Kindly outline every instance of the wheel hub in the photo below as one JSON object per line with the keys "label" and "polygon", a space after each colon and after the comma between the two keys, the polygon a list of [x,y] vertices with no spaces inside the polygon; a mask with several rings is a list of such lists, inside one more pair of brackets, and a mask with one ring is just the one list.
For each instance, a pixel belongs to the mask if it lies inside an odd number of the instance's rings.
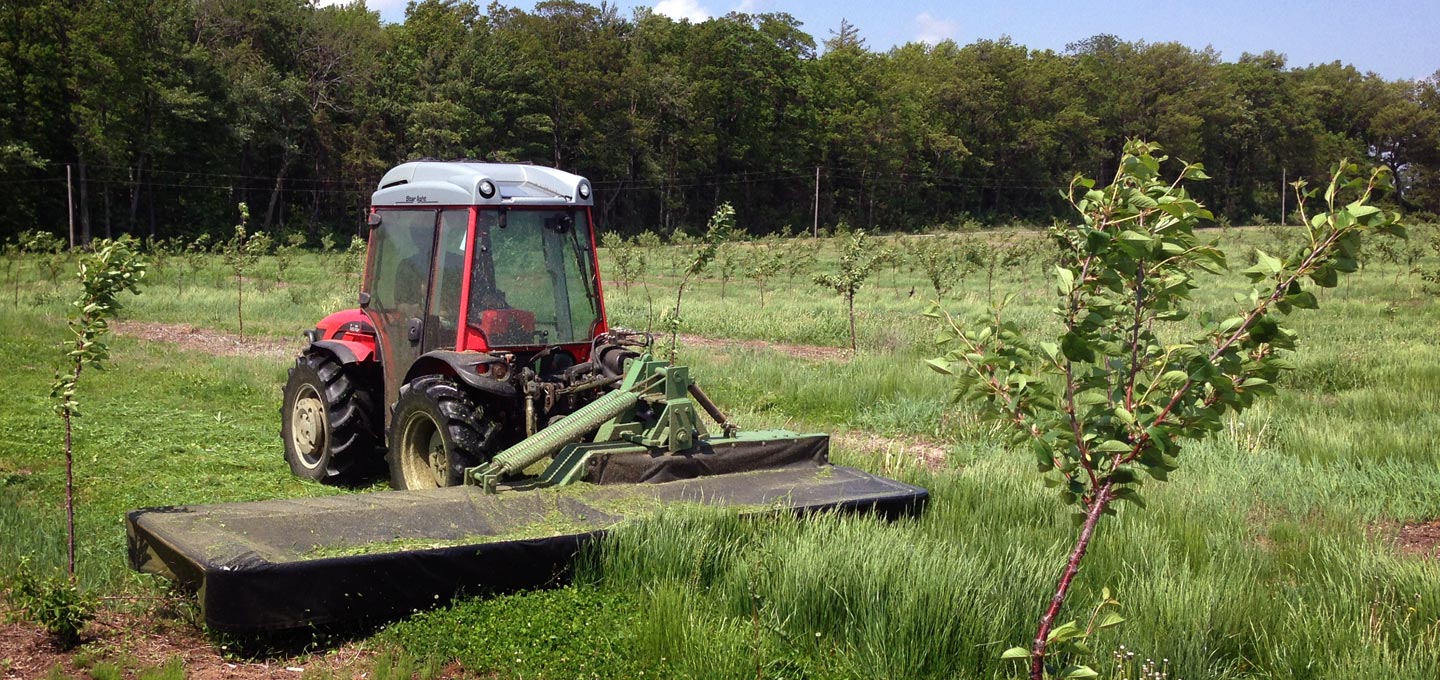
{"label": "wheel hub", "polygon": [[427,453],[427,458],[430,470],[437,487],[443,487],[447,485],[448,479],[448,457],[438,433],[431,437]]}
{"label": "wheel hub", "polygon": [[399,458],[400,469],[407,489],[419,489],[445,487],[449,481],[448,458],[443,437],[438,425],[428,415],[418,414],[406,420],[401,431]]}
{"label": "wheel hub", "polygon": [[298,396],[292,409],[291,430],[292,445],[306,467],[312,468],[319,464],[326,448],[326,423],[323,403],[312,390],[307,390]]}

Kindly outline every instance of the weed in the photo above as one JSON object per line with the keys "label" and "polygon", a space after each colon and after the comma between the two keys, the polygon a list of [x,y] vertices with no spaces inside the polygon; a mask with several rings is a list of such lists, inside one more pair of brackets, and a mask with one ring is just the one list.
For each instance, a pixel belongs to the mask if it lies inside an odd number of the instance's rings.
{"label": "weed", "polygon": [[657,672],[661,666],[634,654],[636,625],[646,614],[633,596],[573,586],[554,590],[470,600],[448,609],[423,613],[388,628],[381,636],[382,640],[397,644],[414,657],[429,659],[454,659],[473,672],[510,677],[541,678],[620,678],[665,677]]}
{"label": "weed", "polygon": [[441,663],[434,657],[418,659],[404,652],[387,651],[377,656],[372,665],[371,677],[375,680],[431,680],[440,676],[443,669]]}
{"label": "weed", "polygon": [[61,650],[70,650],[80,643],[80,633],[86,623],[92,619],[96,604],[94,599],[82,593],[73,581],[60,574],[41,577],[34,571],[26,560],[22,560],[10,586],[10,597],[25,617],[43,627]]}

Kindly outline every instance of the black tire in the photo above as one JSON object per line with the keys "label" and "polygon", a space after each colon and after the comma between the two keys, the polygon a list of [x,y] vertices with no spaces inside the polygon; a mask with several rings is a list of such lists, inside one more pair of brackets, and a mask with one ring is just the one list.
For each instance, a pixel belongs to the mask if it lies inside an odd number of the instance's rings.
{"label": "black tire", "polygon": [[463,483],[463,470],[490,460],[497,451],[500,426],[486,415],[481,406],[453,380],[444,376],[432,375],[418,378],[403,386],[392,412],[387,459],[389,463],[392,487],[396,489],[422,489],[455,486]]}
{"label": "black tire", "polygon": [[376,445],[378,441],[377,415],[370,389],[329,353],[308,351],[297,358],[284,390],[281,434],[287,462],[296,476],[328,484],[347,485],[358,483],[376,470]]}

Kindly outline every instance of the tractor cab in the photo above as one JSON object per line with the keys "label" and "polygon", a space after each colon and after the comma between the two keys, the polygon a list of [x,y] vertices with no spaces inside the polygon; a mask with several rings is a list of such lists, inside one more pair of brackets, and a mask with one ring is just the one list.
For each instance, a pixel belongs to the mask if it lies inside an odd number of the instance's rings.
{"label": "tractor cab", "polygon": [[576,175],[537,166],[464,162],[411,162],[387,172],[373,198],[368,260],[360,297],[362,310],[373,328],[384,368],[386,402],[392,404],[418,359],[438,351],[488,353],[524,358],[547,352],[533,370],[550,375],[588,360],[591,340],[606,330],[590,211],[593,202],[588,181]]}

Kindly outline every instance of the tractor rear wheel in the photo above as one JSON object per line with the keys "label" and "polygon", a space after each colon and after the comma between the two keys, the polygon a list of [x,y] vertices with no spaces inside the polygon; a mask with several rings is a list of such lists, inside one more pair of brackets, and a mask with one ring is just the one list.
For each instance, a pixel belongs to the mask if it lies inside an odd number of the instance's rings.
{"label": "tractor rear wheel", "polygon": [[374,403],[369,390],[328,353],[311,351],[298,356],[285,387],[282,409],[282,437],[286,459],[296,476],[328,484],[351,484],[359,481],[374,468],[376,439]]}
{"label": "tractor rear wheel", "polygon": [[463,470],[488,461],[496,451],[498,425],[486,419],[484,412],[471,396],[448,377],[432,375],[418,378],[403,386],[392,412],[388,455],[392,487],[398,489],[426,489],[453,486],[463,483]]}

